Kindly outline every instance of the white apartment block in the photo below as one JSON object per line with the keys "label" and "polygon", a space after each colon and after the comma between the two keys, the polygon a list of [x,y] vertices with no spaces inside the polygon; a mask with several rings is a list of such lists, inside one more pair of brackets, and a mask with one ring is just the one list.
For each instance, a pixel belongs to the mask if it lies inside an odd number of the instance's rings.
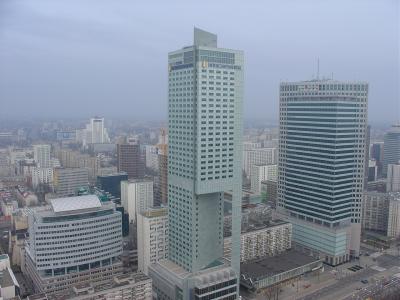
{"label": "white apartment block", "polygon": [[388,222],[387,231],[387,236],[392,237],[399,238],[400,236],[400,192],[395,192],[397,193],[390,193],[389,198]]}
{"label": "white apartment block", "polygon": [[148,179],[133,179],[135,180],[121,181],[121,203],[125,210],[129,215],[129,219],[130,223],[136,223],[138,213],[153,206],[154,205],[153,190],[153,181]]}
{"label": "white apartment block", "polygon": [[51,150],[51,146],[46,144],[41,144],[43,145],[35,145],[33,146],[34,152],[34,160],[37,164],[38,166],[43,168],[47,168],[51,167],[51,161],[50,156]]}
{"label": "white apartment block", "polygon": [[250,176],[251,171],[251,167],[254,165],[267,165],[276,164],[277,162],[277,148],[259,148],[257,149],[247,150],[243,152],[243,169],[246,173],[247,176]]}
{"label": "white apartment block", "polygon": [[158,262],[159,260],[168,258],[168,212],[167,208],[154,208],[143,211],[137,215],[137,228],[138,250],[138,270],[148,275],[148,269],[149,265]]}
{"label": "white apartment block", "polygon": [[[241,247],[240,251],[241,253],[240,258],[241,262],[245,262],[251,260],[267,256],[273,256],[281,253],[291,248],[292,230],[292,224],[280,220],[276,220],[267,225],[261,224],[254,224],[245,231],[242,231],[241,236]],[[231,252],[231,237],[226,237],[224,240],[224,258],[229,259]]]}
{"label": "white apartment block", "polygon": [[32,170],[31,177],[32,175],[32,184],[33,188],[38,188],[36,187],[40,184],[52,184],[53,182],[53,168],[46,168],[38,167],[34,167]]}
{"label": "white apartment block", "polygon": [[376,231],[386,235],[386,236],[395,238],[400,236],[400,192],[381,193],[377,192],[366,192],[364,195],[364,199],[362,209],[362,229],[367,230]]}
{"label": "white apartment block", "polygon": [[261,192],[261,182],[264,181],[268,180],[277,181],[277,169],[278,169],[276,164],[272,165],[253,165],[251,168],[250,177],[251,187],[251,191],[255,194],[259,195]]}
{"label": "white apartment block", "polygon": [[158,149],[156,146],[152,145],[145,145],[145,153],[146,167],[155,171],[158,170]]}
{"label": "white apartment block", "polygon": [[260,142],[245,141],[244,143],[243,141],[243,151],[253,150],[256,149],[262,148],[262,143]]}
{"label": "white apartment block", "polygon": [[389,192],[400,192],[400,164],[388,164],[387,175],[387,187],[386,191]]}

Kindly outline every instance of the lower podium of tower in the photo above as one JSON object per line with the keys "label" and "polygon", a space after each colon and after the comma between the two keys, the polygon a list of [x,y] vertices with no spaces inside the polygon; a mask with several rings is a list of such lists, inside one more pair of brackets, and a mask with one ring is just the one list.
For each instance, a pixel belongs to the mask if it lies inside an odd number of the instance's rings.
{"label": "lower podium of tower", "polygon": [[170,260],[162,260],[149,266],[149,275],[153,281],[153,298],[160,300],[195,300],[212,299],[231,300],[238,299],[237,289],[238,285],[238,279],[236,274],[232,268],[228,265],[223,263],[217,266],[212,267],[193,273],[187,271]]}

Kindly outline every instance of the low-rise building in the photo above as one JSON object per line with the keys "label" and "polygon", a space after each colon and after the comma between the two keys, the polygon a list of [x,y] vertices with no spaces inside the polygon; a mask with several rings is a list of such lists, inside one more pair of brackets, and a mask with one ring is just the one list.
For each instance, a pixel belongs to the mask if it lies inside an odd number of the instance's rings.
{"label": "low-rise building", "polygon": [[[152,300],[152,280],[147,276],[141,273],[135,273],[133,274],[127,274],[116,276],[111,280],[104,284],[96,286],[90,283],[86,283],[77,285],[72,288],[72,291],[69,296],[64,299],[71,300],[124,300],[122,299],[148,300]],[[53,300],[51,297],[49,300]]]}
{"label": "low-rise building", "polygon": [[262,289],[270,288],[277,285],[288,284],[294,279],[306,273],[318,271],[319,272],[322,268],[322,261],[319,259],[294,250],[290,250],[276,256],[271,257],[267,256],[262,258],[257,259],[241,264],[241,273],[240,284],[244,287],[254,292],[257,292]]}
{"label": "low-rise building", "polygon": [[3,254],[1,255],[0,256],[0,297],[5,300],[10,299],[19,295],[20,293],[20,288],[16,278],[10,266],[10,262],[9,257],[7,254]]}

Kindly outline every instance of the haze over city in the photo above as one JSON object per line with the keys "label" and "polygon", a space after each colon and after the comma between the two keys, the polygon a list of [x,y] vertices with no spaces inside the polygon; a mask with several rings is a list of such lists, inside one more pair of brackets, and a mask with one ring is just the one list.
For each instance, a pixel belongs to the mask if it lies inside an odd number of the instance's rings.
{"label": "haze over city", "polygon": [[400,300],[400,2],[393,0],[313,0],[229,1],[27,0],[0,0],[0,300]]}
{"label": "haze over city", "polygon": [[369,122],[373,124],[394,123],[400,116],[399,83],[399,2],[394,0],[384,1],[363,0],[349,1],[342,0],[318,1],[253,1],[249,3],[241,1],[187,1],[156,1],[152,2],[130,1],[52,1],[48,0],[28,1],[5,0],[0,3],[0,80],[1,117],[18,117],[88,117],[96,115],[118,118],[167,120],[167,60],[165,54],[181,43],[190,45],[193,25],[219,34],[221,43],[226,47],[235,47],[244,51],[246,63],[244,105],[245,119],[258,119],[277,121],[278,109],[278,87],[280,81],[310,80],[317,77],[317,59],[320,65],[319,77],[333,77],[339,80],[360,80],[369,82]]}

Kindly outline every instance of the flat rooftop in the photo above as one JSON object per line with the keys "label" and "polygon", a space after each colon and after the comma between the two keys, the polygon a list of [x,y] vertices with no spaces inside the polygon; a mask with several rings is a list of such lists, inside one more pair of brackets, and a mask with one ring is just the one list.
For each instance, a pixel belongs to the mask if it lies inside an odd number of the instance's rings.
{"label": "flat rooftop", "polygon": [[62,212],[75,211],[79,210],[95,208],[99,208],[102,206],[100,201],[98,197],[94,195],[85,195],[83,196],[69,197],[53,199],[51,200],[51,204],[52,208],[55,213]]}
{"label": "flat rooftop", "polygon": [[311,263],[320,261],[321,260],[294,250],[290,250],[278,255],[271,257],[266,257],[259,259],[254,260],[241,264],[241,273],[256,280],[272,276],[291,270],[307,265]]}
{"label": "flat rooftop", "polygon": [[242,228],[242,233],[246,233],[260,230],[273,227],[282,225],[287,224],[289,224],[289,222],[278,219],[274,219],[276,220],[271,220],[266,222],[260,223],[262,222],[256,222],[252,220],[249,220],[249,224],[246,228]]}

